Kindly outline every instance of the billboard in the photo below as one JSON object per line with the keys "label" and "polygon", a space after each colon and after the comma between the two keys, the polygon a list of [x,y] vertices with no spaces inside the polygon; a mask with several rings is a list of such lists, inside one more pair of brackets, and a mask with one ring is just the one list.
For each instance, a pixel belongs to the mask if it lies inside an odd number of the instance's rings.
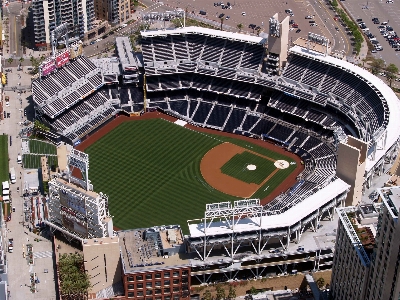
{"label": "billboard", "polygon": [[57,68],[59,68],[68,63],[70,58],[70,54],[69,50],[67,50],[63,52],[58,54],[55,59],[55,63]]}
{"label": "billboard", "polygon": [[73,59],[81,55],[82,55],[82,45],[80,42],[79,44],[71,45],[70,48],[70,58]]}
{"label": "billboard", "polygon": [[88,229],[86,224],[83,222],[79,222],[81,221],[72,218],[67,215],[62,215],[62,224],[64,227],[72,232],[75,232],[85,237],[88,233]]}
{"label": "billboard", "polygon": [[49,60],[51,61],[44,62],[41,66],[41,72],[42,76],[46,76],[48,75],[56,69],[56,66],[54,60]]}

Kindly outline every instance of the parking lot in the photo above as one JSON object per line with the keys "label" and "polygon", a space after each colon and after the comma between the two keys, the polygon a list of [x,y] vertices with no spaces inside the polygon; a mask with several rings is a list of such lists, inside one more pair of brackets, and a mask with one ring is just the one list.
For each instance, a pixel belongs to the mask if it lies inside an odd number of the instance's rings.
{"label": "parking lot", "polygon": [[378,28],[378,24],[374,24],[372,20],[374,18],[378,18],[380,22],[388,22],[388,25],[392,27],[394,32],[400,33],[400,6],[398,0],[393,3],[386,3],[386,0],[373,0],[369,1],[361,0],[346,1],[341,2],[353,17],[355,19],[362,19],[371,34],[373,34],[383,49],[382,51],[378,51],[374,53],[374,57],[383,59],[388,64],[393,63],[399,67],[400,65],[400,51],[395,51],[395,49],[391,47],[385,37],[382,36]]}
{"label": "parking lot", "polygon": [[[299,37],[306,38],[309,32],[323,35],[330,39],[333,50],[342,52],[347,54],[350,49],[346,34],[340,30],[336,30],[337,25],[334,19],[334,12],[329,10],[325,2],[321,1],[289,1],[271,0],[267,1],[259,0],[246,1],[238,0],[229,1],[232,9],[222,9],[222,5],[214,6],[214,4],[222,1],[208,0],[165,0],[163,3],[173,8],[179,7],[191,12],[198,14],[202,11],[206,12],[205,17],[217,22],[221,22],[219,15],[224,14],[223,23],[228,25],[235,29],[239,23],[243,24],[243,32],[253,33],[256,34],[256,30],[249,28],[250,23],[260,27],[262,31],[268,32],[268,19],[278,12],[280,22],[288,15],[284,10],[291,9],[294,15],[289,18],[298,25],[289,32],[289,41],[293,41]],[[318,26],[310,26],[310,20],[305,17],[310,15]],[[229,4],[225,0],[224,5]],[[300,32],[295,32],[300,28]]]}

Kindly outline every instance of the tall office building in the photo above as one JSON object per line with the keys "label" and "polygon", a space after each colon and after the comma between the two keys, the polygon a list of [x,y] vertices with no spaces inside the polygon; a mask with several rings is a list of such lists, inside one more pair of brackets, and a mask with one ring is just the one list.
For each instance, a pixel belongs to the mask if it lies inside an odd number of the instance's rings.
{"label": "tall office building", "polygon": [[111,24],[116,24],[124,22],[129,18],[130,14],[130,0],[95,0],[95,10],[96,18],[99,19],[108,21]]}
{"label": "tall office building", "polygon": [[331,291],[334,300],[347,299],[358,300],[400,300],[400,226],[399,222],[400,200],[400,187],[391,187],[379,189],[382,205],[361,205],[357,207],[347,207],[337,209],[339,217],[339,224],[337,233],[336,246],[332,272]]}
{"label": "tall office building", "polygon": [[85,36],[93,27],[93,23],[95,19],[94,4],[94,0],[33,0],[32,5],[34,26],[35,40],[35,45],[39,48],[48,48],[50,43],[51,31],[63,23],[68,23],[70,40],[72,41],[81,39],[82,40]]}

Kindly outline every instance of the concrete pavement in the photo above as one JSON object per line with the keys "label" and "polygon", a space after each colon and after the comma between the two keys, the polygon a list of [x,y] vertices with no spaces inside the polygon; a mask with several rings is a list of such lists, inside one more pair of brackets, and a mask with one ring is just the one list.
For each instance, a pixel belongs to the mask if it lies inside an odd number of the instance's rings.
{"label": "concrete pavement", "polygon": [[[17,175],[17,183],[10,186],[12,197],[12,207],[15,207],[15,213],[12,213],[11,221],[7,222],[8,238],[14,238],[14,252],[7,254],[9,287],[11,299],[40,299],[47,300],[56,299],[56,289],[54,279],[54,257],[49,255],[52,251],[52,245],[51,240],[41,237],[29,232],[22,224],[24,220],[24,199],[21,194],[24,185],[23,170],[20,164],[17,163],[17,156],[21,151],[21,141],[18,134],[22,127],[18,123],[25,120],[24,114],[24,110],[29,104],[28,100],[30,93],[28,89],[28,92],[19,94],[17,91],[5,91],[4,94],[10,97],[10,106],[4,106],[4,111],[10,113],[10,117],[0,121],[0,134],[5,133],[12,137],[12,145],[9,144],[9,163],[10,167],[14,167]],[[16,68],[12,68],[12,72],[8,72],[8,86],[18,86],[18,81],[23,86],[30,86],[30,75],[17,70]],[[26,254],[28,242],[33,244],[33,253],[36,258],[33,266],[29,266],[27,259],[23,257],[23,251]],[[40,282],[37,286],[38,293],[31,293],[29,286],[24,285],[30,285],[30,273],[36,272]],[[34,238],[40,238],[41,242],[35,242]]]}

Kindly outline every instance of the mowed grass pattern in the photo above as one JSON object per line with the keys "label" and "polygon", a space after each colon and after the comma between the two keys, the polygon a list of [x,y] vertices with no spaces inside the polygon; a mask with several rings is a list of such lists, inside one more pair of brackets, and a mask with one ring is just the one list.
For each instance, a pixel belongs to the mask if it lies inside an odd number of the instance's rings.
{"label": "mowed grass pattern", "polygon": [[110,212],[114,217],[115,226],[122,229],[145,227],[157,225],[180,224],[187,233],[186,224],[187,219],[200,218],[203,214],[206,203],[232,200],[237,198],[222,193],[210,187],[202,178],[199,166],[202,158],[208,150],[221,143],[208,136],[194,132],[164,120],[158,119],[123,123],[84,151],[89,154],[90,162],[89,175],[96,191],[102,191],[108,195]]}
{"label": "mowed grass pattern", "polygon": [[[41,168],[41,155],[25,154],[23,156],[23,164],[24,168],[30,169],[34,169]],[[58,160],[57,156],[48,156],[48,164],[50,167],[54,165],[54,166],[58,166]]]}
{"label": "mowed grass pattern", "polygon": [[[8,181],[9,177],[9,163],[8,144],[8,135],[0,135],[0,182],[7,181]],[[14,159],[17,159],[16,155]]]}
{"label": "mowed grass pattern", "polygon": [[29,145],[30,153],[47,154],[51,154],[55,155],[57,154],[57,150],[55,145],[46,142],[35,140],[29,140]]}
{"label": "mowed grass pattern", "polygon": [[[96,192],[105,192],[109,197],[109,204],[110,212],[114,217],[114,224],[118,229],[140,228],[158,225],[180,224],[184,233],[188,233],[187,220],[200,218],[204,215],[205,205],[209,203],[238,200],[239,199],[214,189],[205,182],[200,171],[200,162],[203,156],[212,148],[224,142],[221,136],[199,133],[174,124],[162,119],[153,119],[123,123],[85,150],[89,155],[90,163],[89,176]],[[277,153],[271,151],[261,153],[269,156]],[[235,141],[241,144],[239,140],[229,139],[230,142]],[[282,159],[283,156],[279,155],[275,159]],[[245,143],[263,149],[250,143]]]}
{"label": "mowed grass pattern", "polygon": [[[247,183],[251,183],[260,184],[276,169],[273,162],[265,158],[252,153],[247,151],[243,152],[234,156],[227,162],[221,167],[221,172],[227,175],[235,178]],[[247,165],[255,165],[257,169],[253,170],[247,169]]]}

